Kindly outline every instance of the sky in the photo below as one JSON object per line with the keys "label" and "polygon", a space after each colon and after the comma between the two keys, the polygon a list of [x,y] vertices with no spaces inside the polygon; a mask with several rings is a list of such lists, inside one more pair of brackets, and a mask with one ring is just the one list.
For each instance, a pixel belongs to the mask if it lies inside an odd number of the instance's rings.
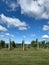
{"label": "sky", "polygon": [[49,0],[0,0],[0,41],[2,39],[6,41],[7,42],[9,42],[9,37],[12,41],[13,40],[16,42],[22,42],[23,38],[24,39],[26,43],[30,43],[31,41],[36,39],[36,37],[39,41],[44,40],[49,40]]}

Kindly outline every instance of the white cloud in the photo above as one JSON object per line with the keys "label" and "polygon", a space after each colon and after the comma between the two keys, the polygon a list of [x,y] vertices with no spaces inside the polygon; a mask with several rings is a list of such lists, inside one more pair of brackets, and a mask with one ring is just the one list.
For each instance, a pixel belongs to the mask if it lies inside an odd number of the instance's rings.
{"label": "white cloud", "polygon": [[43,28],[44,32],[45,31],[49,30],[49,26],[48,25],[44,25]]}
{"label": "white cloud", "polygon": [[7,33],[4,35],[11,36],[9,35],[11,34]]}
{"label": "white cloud", "polygon": [[5,38],[4,37],[3,33],[2,35],[0,35],[1,38]]}
{"label": "white cloud", "polygon": [[11,33],[11,37],[14,38],[14,35],[12,34]]}
{"label": "white cloud", "polygon": [[25,27],[19,27],[19,30],[27,30],[27,28]]}
{"label": "white cloud", "polygon": [[36,35],[35,34],[31,34],[31,37],[35,37]]}
{"label": "white cloud", "polygon": [[24,38],[26,38],[25,34],[23,37]]}
{"label": "white cloud", "polygon": [[44,39],[48,39],[49,37],[48,35],[43,35],[42,38]]}
{"label": "white cloud", "polygon": [[[36,17],[36,18],[45,18],[48,19],[49,18],[49,0],[15,0],[15,1],[14,0],[3,0],[3,2],[5,2],[9,8],[8,11],[16,11],[19,6],[19,4],[21,8],[21,12],[22,14],[28,14],[29,16]],[[16,2],[17,1],[17,2]]]}
{"label": "white cloud", "polygon": [[1,0],[6,3],[6,5],[10,8],[8,9],[6,10],[8,11],[16,11],[18,9],[16,9],[18,6],[17,2],[13,0]]}
{"label": "white cloud", "polygon": [[28,14],[30,16],[34,16],[38,18],[47,18],[48,20],[49,16],[49,0],[17,0],[17,1],[21,8],[21,13],[24,14]]}
{"label": "white cloud", "polygon": [[18,9],[16,9],[18,6],[19,5],[13,2],[9,5],[7,6],[11,9],[6,10],[9,11],[16,11]]}
{"label": "white cloud", "polygon": [[10,37],[13,38],[14,38],[14,35],[9,33],[6,33],[5,35]]}
{"label": "white cloud", "polygon": [[[15,1],[14,0],[1,0],[6,3],[9,8],[8,11],[16,11],[18,6],[19,7],[19,4],[21,8],[21,12],[22,14],[28,14],[29,16],[36,17],[36,18],[46,18],[47,19],[49,18],[49,0],[15,0]],[[17,2],[16,2],[17,1]]]}
{"label": "white cloud", "polygon": [[[11,26],[18,27],[19,30],[26,30],[27,28],[27,23],[25,22],[20,21],[19,19],[15,18],[8,17],[3,14],[0,15],[2,22],[6,23],[8,27]],[[0,23],[1,23],[1,22],[0,21]]]}
{"label": "white cloud", "polygon": [[4,27],[0,25],[0,32],[4,32],[8,30]]}
{"label": "white cloud", "polygon": [[49,25],[49,20],[48,23]]}

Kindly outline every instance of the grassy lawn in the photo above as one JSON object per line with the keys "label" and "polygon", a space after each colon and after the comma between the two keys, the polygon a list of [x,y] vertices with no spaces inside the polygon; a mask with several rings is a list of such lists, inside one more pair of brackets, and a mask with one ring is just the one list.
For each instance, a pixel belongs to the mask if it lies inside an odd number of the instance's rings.
{"label": "grassy lawn", "polygon": [[38,49],[40,50],[33,49],[29,49],[25,51],[24,50],[23,52],[21,48],[16,48],[10,51],[7,49],[0,49],[0,65],[49,65],[49,50],[47,49]]}

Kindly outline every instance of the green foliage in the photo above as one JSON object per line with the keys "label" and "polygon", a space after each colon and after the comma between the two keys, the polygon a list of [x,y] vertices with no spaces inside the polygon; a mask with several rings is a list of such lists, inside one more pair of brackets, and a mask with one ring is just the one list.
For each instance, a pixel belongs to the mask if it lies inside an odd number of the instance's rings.
{"label": "green foliage", "polygon": [[45,42],[46,41],[38,41],[38,39],[31,41],[31,44],[27,45],[25,44],[25,40],[22,40],[22,45],[20,42],[20,45],[15,43],[15,41],[11,41],[11,39],[9,39],[9,43],[7,44],[6,45],[4,40],[1,40],[0,43],[0,48],[7,48],[11,50],[12,49],[17,47],[21,48],[22,46],[23,50],[25,50],[32,47],[37,48],[49,48],[49,41]]}
{"label": "green foliage", "polygon": [[9,46],[9,50],[13,50],[11,49],[16,48],[16,46],[15,42],[10,40]]}
{"label": "green foliage", "polygon": [[39,49],[39,44],[38,39],[36,39],[37,49]]}
{"label": "green foliage", "polygon": [[5,48],[5,41],[1,40],[0,43],[0,48]]}
{"label": "green foliage", "polygon": [[49,48],[49,40],[47,43],[46,41],[45,48]]}
{"label": "green foliage", "polygon": [[5,44],[5,47],[8,48],[9,44]]}
{"label": "green foliage", "polygon": [[38,43],[38,39],[36,39],[36,43]]}
{"label": "green foliage", "polygon": [[11,41],[12,47],[15,48],[16,48],[16,45],[14,41]]}
{"label": "green foliage", "polygon": [[31,46],[33,47],[37,47],[36,41],[31,41]]}
{"label": "green foliage", "polygon": [[45,46],[45,41],[41,41],[40,46],[42,48],[46,47]]}
{"label": "green foliage", "polygon": [[29,44],[28,47],[29,48],[32,46]]}

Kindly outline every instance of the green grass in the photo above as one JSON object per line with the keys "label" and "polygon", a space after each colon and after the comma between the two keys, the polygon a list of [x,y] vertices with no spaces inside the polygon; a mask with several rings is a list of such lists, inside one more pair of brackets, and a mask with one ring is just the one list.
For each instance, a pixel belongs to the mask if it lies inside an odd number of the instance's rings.
{"label": "green grass", "polygon": [[10,51],[7,49],[0,49],[0,65],[49,65],[49,50],[47,49],[38,49],[40,50],[33,49],[29,49],[25,51],[24,51],[20,48],[16,48]]}

